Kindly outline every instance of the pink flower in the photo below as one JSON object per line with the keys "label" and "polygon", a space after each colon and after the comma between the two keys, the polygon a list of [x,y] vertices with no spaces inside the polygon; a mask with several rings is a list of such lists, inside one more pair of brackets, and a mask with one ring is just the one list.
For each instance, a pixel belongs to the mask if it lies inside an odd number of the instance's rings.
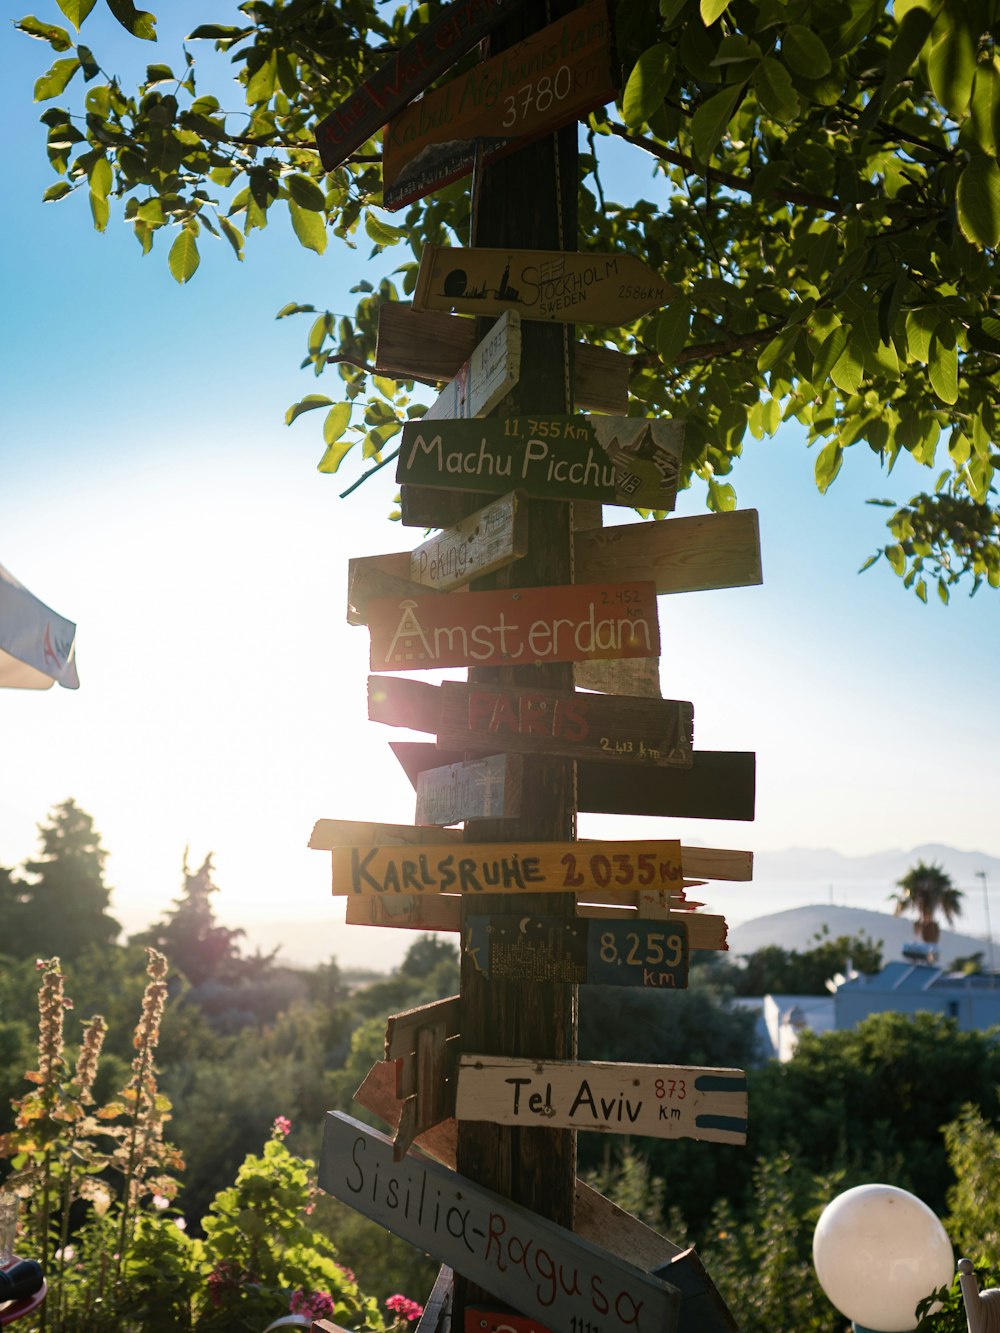
{"label": "pink flower", "polygon": [[272,1129],[272,1137],[283,1139],[289,1134],[292,1128],[292,1123],[287,1117],[280,1115],[274,1119]]}
{"label": "pink flower", "polygon": [[415,1321],[423,1315],[423,1307],[418,1303],[400,1294],[394,1294],[385,1300],[385,1307],[407,1321]]}
{"label": "pink flower", "polygon": [[297,1289],[292,1294],[290,1301],[290,1312],[294,1314],[302,1314],[314,1320],[332,1316],[334,1312],[334,1303],[332,1297],[326,1292],[317,1292],[307,1293],[301,1289]]}

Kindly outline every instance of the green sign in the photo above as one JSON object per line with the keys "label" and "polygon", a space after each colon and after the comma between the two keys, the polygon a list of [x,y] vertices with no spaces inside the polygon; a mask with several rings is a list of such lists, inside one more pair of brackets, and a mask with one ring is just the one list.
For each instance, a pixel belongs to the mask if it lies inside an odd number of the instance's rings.
{"label": "green sign", "polygon": [[516,487],[538,498],[597,501],[606,504],[669,510],[674,506],[684,427],[681,421],[612,416],[523,416],[500,419],[412,422],[404,426],[396,477],[399,482],[446,489],[502,494]]}

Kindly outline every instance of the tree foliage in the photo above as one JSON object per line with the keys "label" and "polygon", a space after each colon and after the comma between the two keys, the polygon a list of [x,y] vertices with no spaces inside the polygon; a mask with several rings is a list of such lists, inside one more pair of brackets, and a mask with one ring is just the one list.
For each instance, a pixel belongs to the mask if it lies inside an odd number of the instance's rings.
{"label": "tree foliage", "polygon": [[[684,484],[701,481],[712,509],[732,508],[737,498],[728,477],[749,436],[760,441],[786,421],[798,421],[815,453],[815,481],[822,492],[835,480],[848,450],[873,452],[887,474],[902,453],[930,470],[924,490],[888,505],[888,540],[867,564],[882,558],[924,600],[931,580],[944,601],[957,580],[1000,587],[1000,526],[995,487],[1000,320],[996,251],[1000,236],[998,0],[664,0],[618,0],[615,33],[622,89],[617,105],[591,114],[581,157],[580,234],[583,248],[628,251],[645,259],[677,288],[669,308],[600,337],[632,356],[633,412],[685,418]],[[440,9],[439,0],[413,7],[362,0],[252,0],[196,27],[174,63],[152,63],[134,92],[110,75],[76,31],[93,6],[78,0],[57,0],[72,29],[35,16],[19,21],[20,31],[49,45],[57,58],[36,82],[55,180],[45,198],[84,197],[98,231],[120,207],[145,254],[159,236],[178,282],[194,278],[206,235],[225,239],[239,260],[254,232],[283,216],[300,244],[322,254],[330,237],[383,261],[382,274],[359,285],[352,315],[291,301],[278,314],[309,316],[305,368],[339,377],[330,392],[307,394],[286,415],[324,410],[322,470],[336,471],[351,450],[378,461],[406,418],[423,412],[411,399],[413,383],[371,375],[379,303],[411,293],[423,243],[469,242],[468,188],[461,181],[408,208],[396,225],[384,217],[377,137],[332,172],[324,172],[314,147],[313,127]],[[601,175],[613,139],[651,168],[650,198],[610,199]],[[230,89],[202,89],[195,53],[207,42],[232,59],[244,109],[229,110]]]}
{"label": "tree foliage", "polygon": [[950,926],[961,913],[963,893],[953,885],[951,878],[938,863],[926,864],[921,860],[896,882],[899,892],[892,895],[896,915],[915,914],[914,931],[924,943],[933,944],[939,940],[940,930],[937,919],[940,914]]}

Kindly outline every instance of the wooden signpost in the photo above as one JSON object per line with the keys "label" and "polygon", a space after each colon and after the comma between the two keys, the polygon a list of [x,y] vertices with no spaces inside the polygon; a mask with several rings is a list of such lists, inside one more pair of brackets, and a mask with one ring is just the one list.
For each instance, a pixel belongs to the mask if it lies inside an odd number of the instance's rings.
{"label": "wooden signpost", "polygon": [[513,753],[500,753],[477,759],[427,770],[418,776],[415,820],[418,824],[446,826],[474,819],[511,819],[521,814],[522,773],[523,765],[521,756]]}
{"label": "wooden signpost", "polygon": [[679,841],[659,841],[539,843],[430,844],[413,849],[394,846],[338,846],[333,849],[333,893],[339,895],[466,893],[470,894],[573,893],[592,885],[609,892],[681,888],[682,878]]}
{"label": "wooden signpost", "polygon": [[424,246],[412,303],[416,310],[437,310],[479,315],[498,315],[509,309],[517,309],[525,320],[625,325],[668,303],[676,295],[674,287],[634,256],[623,253],[587,253],[532,250]]}
{"label": "wooden signpost", "polygon": [[438,686],[405,678],[371,676],[369,680],[369,719],[435,733],[440,746],[472,751],[501,749],[517,753],[551,753],[579,759],[660,766],[690,767],[692,762],[693,707],[689,702],[450,682]]}
{"label": "wooden signpost", "polygon": [[685,988],[687,984],[689,951],[686,922],[675,918],[670,921],[637,919],[626,921],[505,916],[468,915],[461,945],[480,971],[495,979],[612,985],[661,989]]}
{"label": "wooden signpost", "polygon": [[615,97],[608,16],[604,0],[594,0],[412,103],[388,122],[383,141],[383,204],[393,211],[471,172],[476,160],[490,161],[605,104]]}
{"label": "wooden signpost", "polygon": [[393,55],[350,97],[319,123],[316,129],[316,139],[324,171],[332,171],[385,125],[392,115],[416,97],[488,33],[505,15],[516,9],[523,0],[455,0],[426,25],[416,38]]}
{"label": "wooden signpost", "polygon": [[556,588],[525,588],[447,596],[376,600],[368,605],[372,670],[403,671],[452,666],[523,665],[602,658],[657,657],[660,649],[655,593],[651,582],[598,585],[567,585]]}
{"label": "wooden signpost", "polygon": [[521,345],[520,315],[511,309],[499,319],[422,417],[422,421],[466,419],[483,417],[499,403],[517,382],[520,373]]}
{"label": "wooden signpost", "polygon": [[551,1126],[665,1138],[683,1138],[734,1144],[746,1143],[747,1115],[747,1080],[742,1070],[575,1061],[533,1061],[464,1053],[458,1063],[455,1117],[510,1124],[530,1124],[540,1116]]}
{"label": "wooden signpost", "polygon": [[[436,311],[417,311],[410,305],[386,301],[379,305],[375,366],[376,374],[444,382],[453,377],[477,346],[476,321]],[[628,388],[631,359],[615,349],[578,342],[573,349],[573,398],[579,410],[627,415],[629,400]]]}
{"label": "wooden signpost", "polygon": [[604,1333],[666,1333],[676,1328],[680,1299],[677,1289],[533,1212],[428,1159],[409,1155],[400,1163],[394,1162],[391,1139],[341,1112],[327,1112],[319,1170],[319,1187],[422,1251],[431,1254],[527,1315],[543,1320],[556,1333],[580,1333],[587,1325]]}
{"label": "wooden signpost", "polygon": [[396,475],[397,482],[450,490],[502,493],[516,486],[537,497],[669,510],[674,507],[684,430],[682,421],[609,416],[524,416],[473,421],[409,422],[404,425]]}

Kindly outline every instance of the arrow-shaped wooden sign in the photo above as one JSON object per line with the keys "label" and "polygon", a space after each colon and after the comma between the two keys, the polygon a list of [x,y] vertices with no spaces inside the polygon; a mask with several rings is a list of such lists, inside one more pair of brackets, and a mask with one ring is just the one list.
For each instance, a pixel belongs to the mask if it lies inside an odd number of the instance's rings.
{"label": "arrow-shaped wooden sign", "polygon": [[511,309],[500,318],[420,419],[424,421],[466,419],[484,417],[506,396],[518,381],[521,361],[520,315]]}
{"label": "arrow-shaped wooden sign", "polygon": [[684,430],[683,421],[607,416],[521,416],[471,421],[407,422],[403,428],[396,475],[398,483],[450,490],[502,493],[516,487],[542,499],[587,500],[603,504],[669,510],[674,507]]}
{"label": "arrow-shaped wooden sign", "polygon": [[675,989],[687,986],[689,946],[686,922],[674,918],[669,922],[638,919],[625,921],[503,915],[468,915],[463,933],[462,949],[481,973],[494,979],[630,986],[657,989]]}
{"label": "arrow-shaped wooden sign", "polygon": [[418,777],[415,820],[418,824],[446,826],[474,819],[508,819],[518,817],[522,808],[523,759],[519,754],[501,753],[423,771]]}
{"label": "arrow-shaped wooden sign", "polygon": [[335,895],[430,894],[450,892],[467,894],[494,893],[513,894],[554,892],[575,893],[591,885],[610,893],[683,887],[679,843],[675,839],[622,842],[468,843],[402,848],[395,846],[338,846],[333,849],[333,891]]}
{"label": "arrow-shaped wooden sign", "polygon": [[324,170],[332,171],[387,123],[391,117],[409,103],[467,52],[505,16],[519,6],[524,0],[456,0],[440,10],[423,28],[417,37],[400,49],[349,97],[319,123],[316,129],[316,140]]}
{"label": "arrow-shaped wooden sign", "polygon": [[412,306],[418,310],[436,310],[478,315],[497,315],[516,308],[524,319],[570,323],[626,325],[668,303],[676,293],[674,287],[634,256],[626,254],[445,247],[428,244],[422,251]]}
{"label": "arrow-shaped wooden sign", "polygon": [[466,1054],[459,1058],[455,1115],[460,1120],[482,1120],[502,1124],[538,1125],[665,1138],[684,1138],[733,1144],[745,1144],[747,1124],[747,1080],[743,1070],[576,1061],[535,1061],[487,1055]]}
{"label": "arrow-shaped wooden sign", "polygon": [[486,163],[564,125],[613,99],[616,91],[612,74],[610,25],[604,0],[593,0],[410,104],[387,124],[383,144],[383,204],[393,211],[470,172],[476,162]]}
{"label": "arrow-shaped wooden sign", "polygon": [[326,1114],[319,1172],[320,1188],[518,1309],[547,1322],[555,1333],[576,1333],[588,1323],[606,1333],[675,1333],[680,1299],[677,1289],[525,1208],[428,1159],[409,1154],[400,1164],[393,1160],[391,1139],[341,1112]]}
{"label": "arrow-shaped wooden sign", "polygon": [[441,686],[406,678],[371,676],[368,683],[369,719],[435,733],[440,745],[457,749],[557,754],[577,759],[658,766],[691,767],[692,759],[693,706],[689,702],[445,681]]}
{"label": "arrow-shaped wooden sign", "polygon": [[651,582],[609,585],[567,585],[558,587],[509,589],[448,596],[376,600],[368,605],[372,669],[376,671],[408,671],[450,666],[526,665],[537,662],[658,656],[660,646],[655,594]]}

